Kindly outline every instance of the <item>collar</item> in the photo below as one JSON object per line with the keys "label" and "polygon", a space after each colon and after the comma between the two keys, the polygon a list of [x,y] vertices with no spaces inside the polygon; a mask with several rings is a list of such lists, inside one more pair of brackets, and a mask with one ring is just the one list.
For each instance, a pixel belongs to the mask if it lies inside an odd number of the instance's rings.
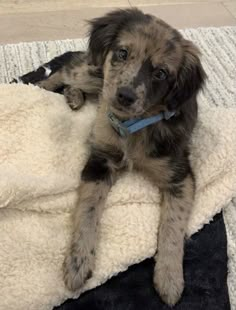
{"label": "collar", "polygon": [[112,112],[108,112],[108,114],[107,115],[112,127],[114,128],[121,137],[126,137],[130,134],[134,133],[152,124],[159,122],[164,119],[164,120],[168,120],[175,115],[175,111],[169,112],[171,111],[166,111],[158,114],[158,115],[143,119],[137,118],[139,119],[133,119],[121,122]]}

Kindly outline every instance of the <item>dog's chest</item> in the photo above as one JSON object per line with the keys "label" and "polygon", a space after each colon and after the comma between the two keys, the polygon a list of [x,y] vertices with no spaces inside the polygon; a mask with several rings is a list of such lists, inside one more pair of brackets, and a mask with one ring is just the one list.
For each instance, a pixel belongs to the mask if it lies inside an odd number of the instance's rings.
{"label": "dog's chest", "polygon": [[125,139],[121,139],[121,144],[120,146],[124,154],[124,159],[128,162],[128,166],[132,166],[136,165],[148,160],[149,155],[148,157],[149,149],[150,147],[145,134],[140,134],[138,135],[134,135],[129,137]]}
{"label": "dog's chest", "polygon": [[123,140],[121,145],[124,156],[124,162],[126,167],[130,170],[135,170],[145,174],[153,180],[157,185],[162,186],[163,184],[167,184],[170,180],[172,175],[172,171],[170,165],[169,156],[160,157],[158,156],[154,156],[152,151],[153,147],[153,141],[147,140],[148,136],[144,134],[143,138],[142,136],[137,139],[131,139]]}

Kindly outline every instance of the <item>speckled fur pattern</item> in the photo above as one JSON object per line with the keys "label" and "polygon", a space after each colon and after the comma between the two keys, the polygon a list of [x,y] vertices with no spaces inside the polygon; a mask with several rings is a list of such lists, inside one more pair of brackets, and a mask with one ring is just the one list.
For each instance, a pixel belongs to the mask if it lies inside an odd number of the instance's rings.
{"label": "speckled fur pattern", "polygon": [[[110,189],[121,173],[128,169],[135,169],[146,175],[162,192],[162,207],[161,222],[158,237],[158,248],[155,256],[154,285],[164,302],[174,306],[179,300],[184,289],[183,266],[183,255],[185,232],[193,204],[195,189],[194,176],[188,159],[191,135],[197,120],[197,94],[202,87],[206,76],[199,58],[199,51],[192,42],[185,40],[179,32],[161,20],[135,9],[113,11],[103,17],[92,20],[88,53],[75,54],[58,70],[37,83],[41,87],[53,91],[65,85],[74,91],[64,91],[71,102],[76,98],[72,107],[78,108],[84,103],[80,92],[100,95],[98,113],[90,139],[91,153],[81,176],[82,181],[79,191],[79,202],[75,212],[73,224],[74,230],[72,237],[71,246],[65,259],[64,268],[65,283],[71,291],[79,289],[92,274],[94,266],[100,215]],[[107,118],[107,111],[111,111],[122,120],[138,117],[148,117],[167,110],[176,112],[175,117],[165,120],[146,128],[125,139],[121,138],[112,128]],[[127,88],[135,94],[135,102],[130,106],[121,106],[117,99],[117,92],[122,88]],[[128,59],[119,59],[119,51],[128,50]],[[166,75],[164,80],[160,79],[159,74],[164,71]]]}
{"label": "speckled fur pattern", "polygon": [[[198,50],[191,42],[184,40],[178,32],[163,22],[151,16],[145,15],[137,10],[111,12],[106,16],[92,21],[92,26],[89,49],[89,56],[97,66],[103,66],[104,81],[100,102],[100,106],[91,139],[91,155],[82,173],[83,182],[79,191],[82,201],[75,212],[75,219],[83,209],[83,216],[79,216],[80,220],[87,218],[83,223],[74,222],[74,233],[72,239],[72,247],[66,259],[64,272],[67,286],[71,289],[75,290],[82,286],[92,272],[94,263],[94,256],[91,262],[91,253],[96,245],[95,241],[91,244],[90,240],[98,240],[96,229],[87,229],[89,220],[98,225],[99,219],[94,209],[102,209],[103,204],[97,201],[98,197],[104,202],[112,185],[123,170],[132,167],[145,174],[162,190],[162,211],[157,253],[155,257],[156,265],[154,271],[154,285],[163,300],[170,305],[176,304],[180,298],[184,288],[183,269],[183,254],[185,231],[193,203],[194,197],[194,177],[188,160],[189,142],[197,117],[197,107],[196,96],[204,81],[205,75],[198,56]],[[177,113],[176,117],[168,121],[164,121],[143,130],[125,139],[120,138],[110,125],[107,119],[106,112],[111,109],[121,120],[142,115],[142,117],[158,114],[163,109],[171,110],[175,109]],[[128,109],[119,106],[116,99],[117,90],[127,86],[135,92],[136,102]],[[166,82],[153,82],[152,72],[163,66],[168,67],[169,76]],[[117,50],[128,46],[129,54],[128,60],[124,61],[117,59]],[[83,264],[76,261],[83,259]]]}

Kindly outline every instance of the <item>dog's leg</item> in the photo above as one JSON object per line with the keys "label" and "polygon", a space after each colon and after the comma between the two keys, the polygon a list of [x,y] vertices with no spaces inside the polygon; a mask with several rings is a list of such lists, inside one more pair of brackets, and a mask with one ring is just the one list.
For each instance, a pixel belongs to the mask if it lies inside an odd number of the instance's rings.
{"label": "dog's leg", "polygon": [[154,274],[154,284],[161,297],[167,304],[172,305],[176,304],[180,298],[184,289],[183,266],[184,237],[191,209],[193,205],[194,193],[194,182],[192,177],[189,173],[184,180],[177,184],[173,185],[167,190],[163,190],[163,196],[160,226],[159,230],[158,247],[157,253],[155,257],[156,264]]}
{"label": "dog's leg", "polygon": [[87,279],[91,278],[94,267],[96,246],[98,241],[97,234],[98,226],[101,212],[111,185],[102,180],[103,181],[87,182],[83,181],[79,189],[79,204],[74,215],[73,222],[74,229],[72,238],[71,247],[64,262],[64,278],[66,286],[73,291],[83,286]]}
{"label": "dog's leg", "polygon": [[69,106],[70,106],[72,110],[76,110],[81,108],[83,105],[85,101],[84,94],[79,88],[75,88],[70,86],[66,86],[63,92],[63,93]]}
{"label": "dog's leg", "polygon": [[[41,85],[43,88],[54,91],[56,88],[51,86],[47,86],[47,82],[46,81],[53,75],[57,72],[68,66],[72,61],[76,60],[78,66],[84,62],[85,54],[85,52],[67,52],[57,57],[56,57],[49,61],[50,62],[45,63],[35,70],[25,74],[15,79],[13,79],[11,83],[14,83],[21,82],[25,84],[36,84],[40,82],[41,81],[45,81],[45,83]],[[57,86],[58,84],[60,79],[62,84],[62,78],[57,77],[57,84],[56,82]],[[49,83],[51,83],[52,85],[51,79]]]}
{"label": "dog's leg", "polygon": [[39,87],[49,91],[55,92],[58,89],[64,86],[63,77],[60,69],[59,71],[55,72],[45,79],[41,81],[36,82],[35,85],[39,86]]}
{"label": "dog's leg", "polygon": [[73,232],[71,246],[64,262],[64,278],[66,286],[71,290],[75,290],[83,286],[86,280],[91,277],[94,267],[96,247],[98,240],[98,228],[101,214],[109,191],[116,177],[116,173],[117,157],[113,157],[111,153],[105,153],[98,151],[93,151],[82,173],[82,182],[79,189],[79,199],[78,206],[73,217]]}
{"label": "dog's leg", "polygon": [[50,91],[63,93],[68,103],[72,109],[78,109],[84,104],[86,95],[95,95],[97,98],[103,84],[103,74],[101,68],[88,63],[88,57],[86,52],[68,52],[60,56],[56,57],[49,62],[41,66],[36,70],[28,73],[12,81],[11,83],[21,82],[25,84],[33,84]]}

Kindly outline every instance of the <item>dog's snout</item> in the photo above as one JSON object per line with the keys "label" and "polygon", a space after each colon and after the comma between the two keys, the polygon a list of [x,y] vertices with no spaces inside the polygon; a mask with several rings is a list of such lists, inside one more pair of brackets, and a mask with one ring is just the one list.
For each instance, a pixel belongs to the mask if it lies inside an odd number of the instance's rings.
{"label": "dog's snout", "polygon": [[126,87],[122,87],[117,90],[117,99],[119,103],[120,104],[124,106],[129,106],[131,105],[136,101],[137,97],[135,93],[131,88]]}

